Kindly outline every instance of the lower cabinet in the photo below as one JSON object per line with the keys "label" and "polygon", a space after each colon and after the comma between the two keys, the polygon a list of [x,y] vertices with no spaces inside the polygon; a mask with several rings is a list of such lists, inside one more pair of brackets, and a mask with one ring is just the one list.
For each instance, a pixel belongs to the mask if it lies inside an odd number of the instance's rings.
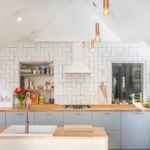
{"label": "lower cabinet", "polygon": [[5,112],[0,112],[0,126],[3,127],[5,126]]}
{"label": "lower cabinet", "polygon": [[[96,127],[104,127],[108,135],[109,149],[150,149],[150,113],[148,112],[133,111],[127,112],[111,112],[101,111],[97,112],[85,111],[77,111],[71,112],[68,111],[64,112],[56,111],[48,112],[50,111],[46,112],[30,112],[29,115],[29,122],[30,124],[41,125],[57,125],[61,127],[64,125],[92,125]],[[0,126],[19,125],[24,125],[25,123],[25,112],[0,112]]]}
{"label": "lower cabinet", "polygon": [[108,145],[109,149],[114,149],[115,150],[120,149],[121,145],[120,147],[120,141],[121,143],[120,138],[120,130],[114,130],[112,131],[106,131],[106,132],[108,136]]}
{"label": "lower cabinet", "polygon": [[81,111],[83,112],[77,111],[79,112],[64,112],[64,125],[92,125],[92,112],[85,112]]}
{"label": "lower cabinet", "polygon": [[[25,125],[25,121],[26,117],[25,112],[6,112],[6,126],[13,125]],[[34,112],[29,112],[29,124],[32,124],[30,125],[34,124]]]}
{"label": "lower cabinet", "polygon": [[103,127],[105,129],[108,136],[108,145],[109,149],[120,149],[121,145],[120,147],[120,112],[105,112],[107,111],[103,112],[102,111],[100,112],[93,112],[93,126],[98,127]]}
{"label": "lower cabinet", "polygon": [[149,117],[148,112],[122,112],[121,115],[121,148],[124,149],[150,149],[149,145],[150,141],[149,121]]}
{"label": "lower cabinet", "polygon": [[35,124],[38,125],[57,125],[61,127],[62,125],[63,127],[63,112],[35,112]]}

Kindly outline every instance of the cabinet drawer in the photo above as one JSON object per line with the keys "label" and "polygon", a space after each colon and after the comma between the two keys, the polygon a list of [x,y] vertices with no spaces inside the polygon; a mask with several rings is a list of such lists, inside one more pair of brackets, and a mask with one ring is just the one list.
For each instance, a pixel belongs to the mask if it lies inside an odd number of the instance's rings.
{"label": "cabinet drawer", "polygon": [[117,131],[106,131],[106,132],[108,136],[108,148],[111,149],[116,149],[114,150],[119,149],[120,149],[121,145],[120,147],[120,131],[119,130]]}
{"label": "cabinet drawer", "polygon": [[[25,123],[25,121],[26,117],[25,112],[6,112],[6,126],[13,125],[24,125]],[[29,122],[30,124],[34,124],[34,113],[33,112],[29,112]]]}
{"label": "cabinet drawer", "polygon": [[96,126],[103,127],[107,130],[119,130],[120,128],[120,112],[93,112],[93,126]]}
{"label": "cabinet drawer", "polygon": [[77,125],[75,124],[81,125],[92,124],[92,116],[91,112],[64,112],[64,124],[73,125]]}
{"label": "cabinet drawer", "polygon": [[5,112],[0,112],[0,126],[3,127],[5,126]]}
{"label": "cabinet drawer", "polygon": [[63,112],[35,112],[35,124],[38,125],[54,125],[63,126]]}

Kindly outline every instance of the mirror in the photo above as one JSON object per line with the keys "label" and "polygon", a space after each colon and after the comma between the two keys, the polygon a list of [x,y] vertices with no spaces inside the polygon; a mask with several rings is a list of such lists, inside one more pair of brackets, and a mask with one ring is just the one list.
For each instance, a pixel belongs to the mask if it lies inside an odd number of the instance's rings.
{"label": "mirror", "polygon": [[143,102],[143,82],[143,64],[141,63],[112,63],[112,103],[128,103],[139,102]]}

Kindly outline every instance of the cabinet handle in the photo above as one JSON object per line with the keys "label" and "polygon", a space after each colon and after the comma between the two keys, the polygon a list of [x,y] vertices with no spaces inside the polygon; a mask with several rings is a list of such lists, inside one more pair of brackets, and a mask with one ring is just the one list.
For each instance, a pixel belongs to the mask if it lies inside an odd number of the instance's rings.
{"label": "cabinet handle", "polygon": [[53,114],[49,113],[44,114],[47,116],[51,116]]}
{"label": "cabinet handle", "polygon": [[143,113],[137,112],[135,113],[133,114],[135,115],[141,115]]}
{"label": "cabinet handle", "polygon": [[23,113],[18,113],[15,115],[23,116],[25,114]]}
{"label": "cabinet handle", "polygon": [[102,113],[105,115],[110,115],[112,113]]}
{"label": "cabinet handle", "polygon": [[81,116],[83,114],[79,113],[75,113],[75,115]]}

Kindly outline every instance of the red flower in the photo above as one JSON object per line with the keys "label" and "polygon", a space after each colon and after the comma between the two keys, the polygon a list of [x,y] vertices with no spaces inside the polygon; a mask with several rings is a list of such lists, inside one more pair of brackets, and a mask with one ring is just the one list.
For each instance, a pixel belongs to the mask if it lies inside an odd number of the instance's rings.
{"label": "red flower", "polygon": [[15,91],[16,95],[25,93],[25,91],[24,87],[20,87],[16,88],[16,89]]}

